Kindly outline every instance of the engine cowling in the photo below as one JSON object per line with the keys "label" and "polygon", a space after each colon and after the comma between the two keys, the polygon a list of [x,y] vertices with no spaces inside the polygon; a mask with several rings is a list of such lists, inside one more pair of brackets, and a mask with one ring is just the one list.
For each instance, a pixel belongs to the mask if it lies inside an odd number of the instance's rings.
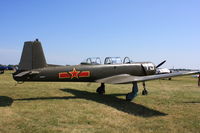
{"label": "engine cowling", "polygon": [[156,72],[156,68],[155,64],[154,64],[150,62],[144,62],[146,63],[142,63],[141,66],[142,69],[144,73],[144,75],[154,75]]}

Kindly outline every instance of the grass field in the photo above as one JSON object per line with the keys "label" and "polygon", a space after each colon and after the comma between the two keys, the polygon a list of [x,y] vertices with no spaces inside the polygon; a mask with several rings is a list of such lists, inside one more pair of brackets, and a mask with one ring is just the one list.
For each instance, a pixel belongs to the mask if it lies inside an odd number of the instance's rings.
{"label": "grass field", "polygon": [[16,85],[16,82],[12,79],[11,72],[7,72],[4,74],[0,75],[0,132],[5,133],[34,133],[45,132],[49,133],[60,132],[85,133],[85,132],[110,133],[161,133],[171,133],[175,132],[184,133],[196,133],[200,132],[200,89],[197,85],[197,79],[188,76],[175,78],[171,81],[165,80],[160,80],[147,82],[147,87],[149,91],[149,96],[141,96],[142,87],[139,83],[140,90],[138,96],[131,102],[125,102],[125,94],[131,91],[132,85],[106,85],[106,95],[102,96],[98,95],[95,91],[99,84],[95,83],[91,84],[89,87],[87,83],[25,83]]}

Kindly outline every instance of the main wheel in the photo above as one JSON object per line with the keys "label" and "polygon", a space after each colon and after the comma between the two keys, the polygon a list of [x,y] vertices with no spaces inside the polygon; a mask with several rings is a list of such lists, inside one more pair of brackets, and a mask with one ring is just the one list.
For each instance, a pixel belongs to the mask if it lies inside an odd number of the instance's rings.
{"label": "main wheel", "polygon": [[105,88],[102,87],[98,87],[96,91],[97,93],[101,95],[105,94]]}
{"label": "main wheel", "polygon": [[142,95],[147,95],[148,93],[148,91],[146,89],[142,91]]}
{"label": "main wheel", "polygon": [[132,93],[128,93],[126,96],[126,101],[130,101],[134,98],[132,98]]}

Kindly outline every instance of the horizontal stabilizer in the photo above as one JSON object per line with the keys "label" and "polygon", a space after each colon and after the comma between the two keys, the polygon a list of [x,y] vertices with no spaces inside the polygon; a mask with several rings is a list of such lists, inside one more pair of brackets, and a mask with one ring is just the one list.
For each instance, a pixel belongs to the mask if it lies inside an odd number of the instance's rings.
{"label": "horizontal stabilizer", "polygon": [[51,64],[47,64],[48,67],[55,67],[64,66],[62,65]]}
{"label": "horizontal stabilizer", "polygon": [[26,75],[30,75],[39,74],[39,72],[37,71],[26,71],[19,73],[13,76],[18,77],[22,77]]}

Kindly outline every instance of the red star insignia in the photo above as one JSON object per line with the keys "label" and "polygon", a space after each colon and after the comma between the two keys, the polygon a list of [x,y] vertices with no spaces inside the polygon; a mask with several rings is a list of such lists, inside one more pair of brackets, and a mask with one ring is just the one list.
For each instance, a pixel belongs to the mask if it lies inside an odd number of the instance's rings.
{"label": "red star insignia", "polygon": [[77,78],[78,79],[79,78],[78,74],[79,76],[80,71],[76,71],[75,67],[73,70],[74,71],[69,72],[71,75],[71,80],[73,78]]}

